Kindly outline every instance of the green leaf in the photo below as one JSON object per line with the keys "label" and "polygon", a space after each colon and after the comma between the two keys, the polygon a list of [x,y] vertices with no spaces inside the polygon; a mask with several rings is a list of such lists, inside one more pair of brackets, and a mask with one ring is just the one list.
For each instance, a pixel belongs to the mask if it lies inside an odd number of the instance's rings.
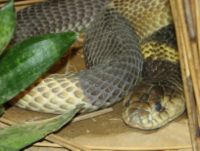
{"label": "green leaf", "polygon": [[0,39],[0,55],[1,55],[3,51],[6,47],[10,41],[14,33],[16,25],[16,16],[14,8],[13,0],[10,0],[9,3],[2,8],[0,10],[0,36],[1,34]]}
{"label": "green leaf", "polygon": [[77,34],[73,32],[65,32],[67,33],[50,34],[41,36],[33,37],[18,44],[12,48],[1,58],[0,63],[0,105],[6,102],[18,94],[18,93],[23,91],[42,75],[44,73],[58,60],[66,53],[68,48],[75,42],[77,38]]}
{"label": "green leaf", "polygon": [[19,125],[14,125],[10,127],[3,129],[0,130],[0,151],[17,151],[43,138],[47,135],[58,130],[59,129],[69,122],[81,108],[83,106],[81,105],[62,115],[56,116],[56,117],[40,121],[26,123],[22,123]]}
{"label": "green leaf", "polygon": [[3,106],[0,106],[0,116],[3,115],[5,110]]}

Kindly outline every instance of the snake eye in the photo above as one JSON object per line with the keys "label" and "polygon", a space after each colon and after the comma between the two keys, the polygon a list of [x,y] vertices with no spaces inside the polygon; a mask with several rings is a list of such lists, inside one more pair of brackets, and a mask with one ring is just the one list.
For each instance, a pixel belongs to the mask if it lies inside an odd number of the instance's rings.
{"label": "snake eye", "polygon": [[164,110],[164,109],[160,103],[158,101],[155,105],[156,112],[157,110],[159,112]]}

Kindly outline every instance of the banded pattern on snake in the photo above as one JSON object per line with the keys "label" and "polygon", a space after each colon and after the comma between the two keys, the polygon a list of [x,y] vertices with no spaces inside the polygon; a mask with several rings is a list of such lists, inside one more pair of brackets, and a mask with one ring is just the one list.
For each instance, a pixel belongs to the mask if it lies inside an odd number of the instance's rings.
{"label": "banded pattern on snake", "polygon": [[172,21],[169,4],[168,0],[83,0],[49,0],[46,2],[37,4],[18,12],[17,17],[18,22],[15,39],[15,42],[19,42],[28,37],[40,34],[67,31],[74,31],[84,33],[85,37],[84,50],[86,60],[88,65],[88,69],[78,73],[68,74],[57,74],[51,75],[44,79],[28,93],[20,99],[17,105],[20,107],[37,111],[59,114],[69,111],[78,105],[83,104],[82,112],[87,112],[110,106],[117,102],[123,100],[126,95],[133,96],[125,104],[125,110],[123,114],[124,121],[130,126],[145,129],[153,129],[161,127],[183,113],[185,109],[185,105],[183,97],[182,86],[174,31]]}

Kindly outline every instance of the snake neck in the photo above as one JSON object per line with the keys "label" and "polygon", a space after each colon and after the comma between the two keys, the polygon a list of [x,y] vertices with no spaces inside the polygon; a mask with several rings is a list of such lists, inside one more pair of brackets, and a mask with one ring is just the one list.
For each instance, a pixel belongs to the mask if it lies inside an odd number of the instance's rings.
{"label": "snake neck", "polygon": [[153,34],[142,41],[141,46],[142,53],[145,60],[143,68],[143,77],[144,81],[151,83],[155,83],[161,85],[165,87],[169,87],[182,93],[182,83],[180,67],[177,47],[176,40],[175,30],[173,24],[171,24],[167,26],[162,28],[158,31],[154,33]]}

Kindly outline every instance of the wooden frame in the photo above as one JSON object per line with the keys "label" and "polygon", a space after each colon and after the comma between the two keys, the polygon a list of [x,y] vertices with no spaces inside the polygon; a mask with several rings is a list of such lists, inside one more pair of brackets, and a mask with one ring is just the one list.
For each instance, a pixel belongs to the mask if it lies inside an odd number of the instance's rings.
{"label": "wooden frame", "polygon": [[183,82],[184,84],[184,92],[186,101],[187,109],[189,120],[190,133],[192,142],[193,150],[198,151],[200,150],[200,0],[170,0],[171,8],[174,20],[176,31],[178,46],[181,66]]}
{"label": "wooden frame", "polygon": [[[179,52],[181,67],[184,86],[184,90],[189,120],[189,124],[192,143],[194,151],[200,151],[200,0],[170,0],[171,7],[175,25]],[[15,0],[15,3],[17,10],[21,9],[35,3],[37,3],[45,0]],[[0,0],[0,8],[4,3],[8,0]]]}

